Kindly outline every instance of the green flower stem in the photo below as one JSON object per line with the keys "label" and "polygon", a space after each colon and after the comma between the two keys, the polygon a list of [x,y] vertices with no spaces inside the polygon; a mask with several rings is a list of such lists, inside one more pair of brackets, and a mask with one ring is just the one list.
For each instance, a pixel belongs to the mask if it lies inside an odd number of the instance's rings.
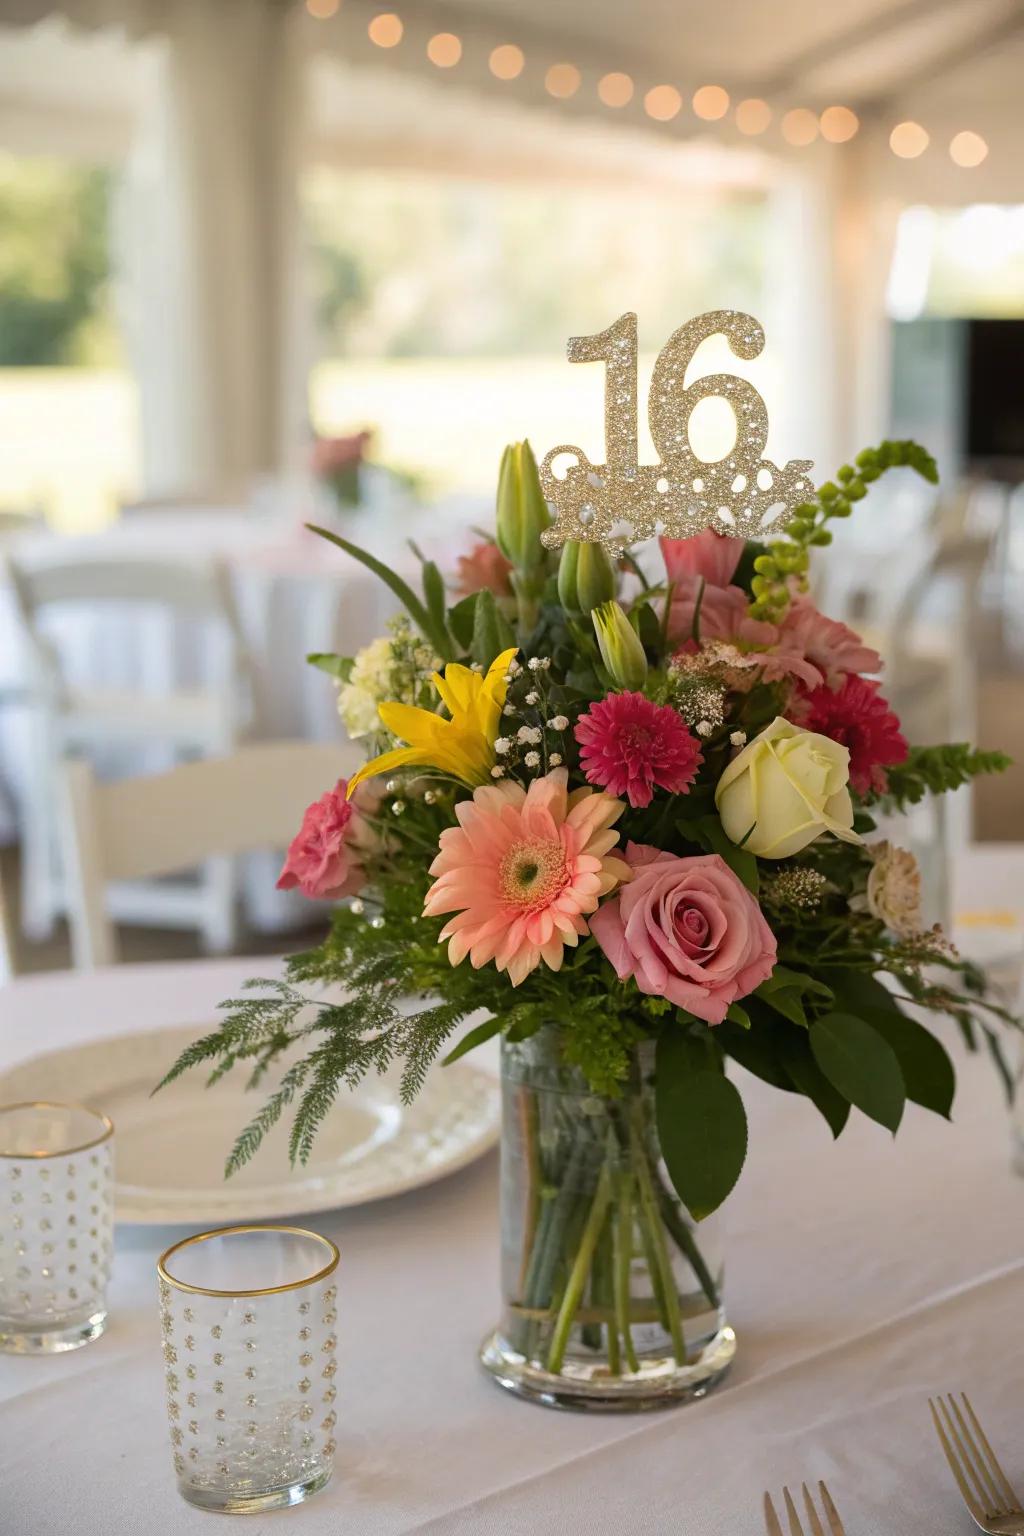
{"label": "green flower stem", "polygon": [[548,1354],[547,1369],[554,1374],[561,1370],[574,1316],[580,1304],[596,1246],[606,1215],[611,1197],[611,1174],[607,1161],[602,1167],[595,1194],[557,1316]]}
{"label": "green flower stem", "polygon": [[651,1246],[653,1261],[652,1275],[658,1276],[667,1317],[667,1327],[672,1339],[675,1358],[680,1365],[686,1364],[686,1351],[675,1279],[670,1263],[648,1163],[645,1142],[639,1118],[641,1111],[639,1104],[632,1107],[630,1118],[630,1142],[640,1199],[642,1222]]}
{"label": "green flower stem", "polygon": [[535,1093],[521,1086],[517,1094],[517,1106],[520,1124],[520,1135],[524,1150],[527,1175],[526,1204],[524,1215],[524,1233],[519,1288],[521,1293],[525,1292],[530,1257],[535,1247],[541,1204],[540,1184],[541,1176],[538,1140],[538,1113]]}
{"label": "green flower stem", "polygon": [[[585,1314],[582,1308],[576,1317],[581,1324],[590,1323],[598,1310],[604,1313],[603,1326],[606,1331],[609,1372],[614,1376],[621,1376],[621,1358],[620,1343],[614,1315],[610,1315],[613,1292],[614,1252],[614,1229],[615,1213],[613,1176],[612,1185],[612,1196],[595,1253],[591,1283],[591,1303]],[[599,1321],[595,1348],[600,1348],[601,1324]]]}
{"label": "green flower stem", "polygon": [[613,1293],[617,1332],[621,1335],[627,1364],[630,1372],[638,1372],[639,1366],[632,1338],[630,1320],[630,1274],[632,1251],[633,1218],[631,1192],[631,1176],[621,1170],[616,1176],[617,1194],[615,1211]]}
{"label": "green flower stem", "polygon": [[658,1179],[656,1189],[663,1224],[686,1259],[698,1280],[710,1306],[717,1309],[720,1304],[717,1286],[691,1231],[681,1217],[674,1198]]}

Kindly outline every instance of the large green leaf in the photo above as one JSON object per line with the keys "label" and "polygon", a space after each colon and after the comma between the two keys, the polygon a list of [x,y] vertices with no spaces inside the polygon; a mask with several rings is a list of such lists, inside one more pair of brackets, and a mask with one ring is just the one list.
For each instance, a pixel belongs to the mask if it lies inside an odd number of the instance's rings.
{"label": "large green leaf", "polygon": [[827,1079],[840,1094],[867,1115],[895,1133],[900,1123],[906,1096],[904,1082],[896,1054],[883,1036],[868,1023],[853,1014],[835,1012],[825,1015],[810,1026],[810,1044],[815,1060]]}
{"label": "large green leaf", "polygon": [[791,1029],[779,1033],[780,1056],[785,1070],[795,1087],[811,1101],[824,1117],[834,1137],[838,1139],[849,1118],[850,1104],[827,1079],[815,1060],[805,1030]]}
{"label": "large green leaf", "polygon": [[662,1155],[675,1189],[695,1220],[701,1220],[719,1207],[736,1184],[745,1159],[747,1146],[747,1123],[742,1101],[734,1085],[720,1072],[706,1068],[689,1071],[692,1057],[680,1032],[665,1030],[657,1042],[655,1087],[657,1126]]}
{"label": "large green leaf", "polygon": [[778,1089],[792,1092],[796,1089],[783,1068],[772,1030],[774,1019],[766,1026],[755,1018],[754,1027],[749,1030],[728,1021],[716,1027],[715,1032],[717,1041],[726,1054],[752,1074]]}
{"label": "large green leaf", "polygon": [[443,659],[451,659],[451,642],[446,632],[437,628],[423,602],[397,573],[370,554],[330,530],[311,524],[307,524],[310,530],[338,547],[362,564],[385,583],[406,609],[413,621]]}
{"label": "large green leaf", "polygon": [[862,1017],[886,1039],[899,1061],[907,1096],[912,1101],[944,1117],[949,1119],[955,1092],[955,1073],[953,1064],[941,1043],[926,1027],[900,1010],[887,988],[871,975],[851,969],[838,969],[831,975],[839,1006]]}
{"label": "large green leaf", "polygon": [[423,560],[421,574],[425,599],[432,624],[439,632],[447,635],[446,600],[444,580],[438,567],[434,561]]}

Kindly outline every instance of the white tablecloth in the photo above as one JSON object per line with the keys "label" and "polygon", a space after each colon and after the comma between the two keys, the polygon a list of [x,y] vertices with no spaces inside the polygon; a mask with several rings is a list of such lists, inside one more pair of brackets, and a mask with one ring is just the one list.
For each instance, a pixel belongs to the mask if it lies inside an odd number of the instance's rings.
{"label": "white tablecloth", "polygon": [[[973,1529],[934,1441],[925,1401],[930,1392],[967,1388],[1011,1478],[1024,1482],[1020,1403],[1024,1389],[1024,1182],[1010,1172],[1007,1118],[988,1061],[959,1059],[960,1085],[953,1126],[912,1108],[897,1141],[856,1115],[837,1147],[809,1103],[742,1081],[751,1121],[751,1160],[728,1209],[728,1305],[740,1345],[733,1376],[707,1401],[641,1419],[557,1414],[506,1397],[476,1368],[475,1351],[497,1308],[497,1158],[425,1190],[366,1208],[311,1220],[342,1248],[338,1461],[330,1487],[299,1510],[250,1520],[252,1535],[289,1526],[310,1536],[544,1532],[734,1536],[761,1531],[761,1491],[804,1479],[827,1478],[852,1536],[955,1536]],[[118,1238],[109,1332],[99,1343],[60,1359],[0,1358],[0,1529],[4,1536],[133,1536],[144,1529],[171,1536],[211,1529],[211,1518],[182,1503],[174,1488],[164,1411],[154,1261],[172,1235],[164,1229],[122,1229]],[[0,994],[0,1069],[59,1042],[188,1021],[205,1027],[217,1001],[268,962],[235,960],[25,979]]]}

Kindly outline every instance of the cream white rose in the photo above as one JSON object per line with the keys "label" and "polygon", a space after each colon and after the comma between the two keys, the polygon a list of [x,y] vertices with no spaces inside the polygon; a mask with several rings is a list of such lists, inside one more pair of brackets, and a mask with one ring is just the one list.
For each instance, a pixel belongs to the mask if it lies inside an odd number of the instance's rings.
{"label": "cream white rose", "polygon": [[849,753],[844,746],[821,734],[804,730],[778,716],[733,759],[718,781],[715,798],[722,824],[730,839],[763,859],[783,859],[793,856],[826,832],[848,842],[862,841],[852,829],[853,807],[848,787]]}
{"label": "cream white rose", "polygon": [[922,930],[921,899],[921,874],[915,855],[884,840],[867,848],[874,863],[867,880],[866,899],[868,910],[899,937],[911,937]]}

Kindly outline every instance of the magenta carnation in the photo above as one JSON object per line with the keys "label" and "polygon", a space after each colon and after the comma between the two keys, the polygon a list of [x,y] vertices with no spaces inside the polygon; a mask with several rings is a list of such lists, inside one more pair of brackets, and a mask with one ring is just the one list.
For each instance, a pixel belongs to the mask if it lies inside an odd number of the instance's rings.
{"label": "magenta carnation", "polygon": [[574,734],[581,749],[580,762],[588,782],[616,796],[625,796],[633,808],[642,808],[650,804],[655,786],[674,794],[687,792],[703,759],[699,744],[672,706],[655,704],[638,691],[606,695],[578,719]]}
{"label": "magenta carnation", "polygon": [[854,792],[863,795],[872,790],[884,792],[888,784],[887,768],[906,761],[909,744],[900,729],[899,719],[879,692],[880,683],[849,674],[839,689],[820,688],[810,693],[794,711],[794,715],[805,728],[829,737],[847,748],[850,755],[849,783]]}

